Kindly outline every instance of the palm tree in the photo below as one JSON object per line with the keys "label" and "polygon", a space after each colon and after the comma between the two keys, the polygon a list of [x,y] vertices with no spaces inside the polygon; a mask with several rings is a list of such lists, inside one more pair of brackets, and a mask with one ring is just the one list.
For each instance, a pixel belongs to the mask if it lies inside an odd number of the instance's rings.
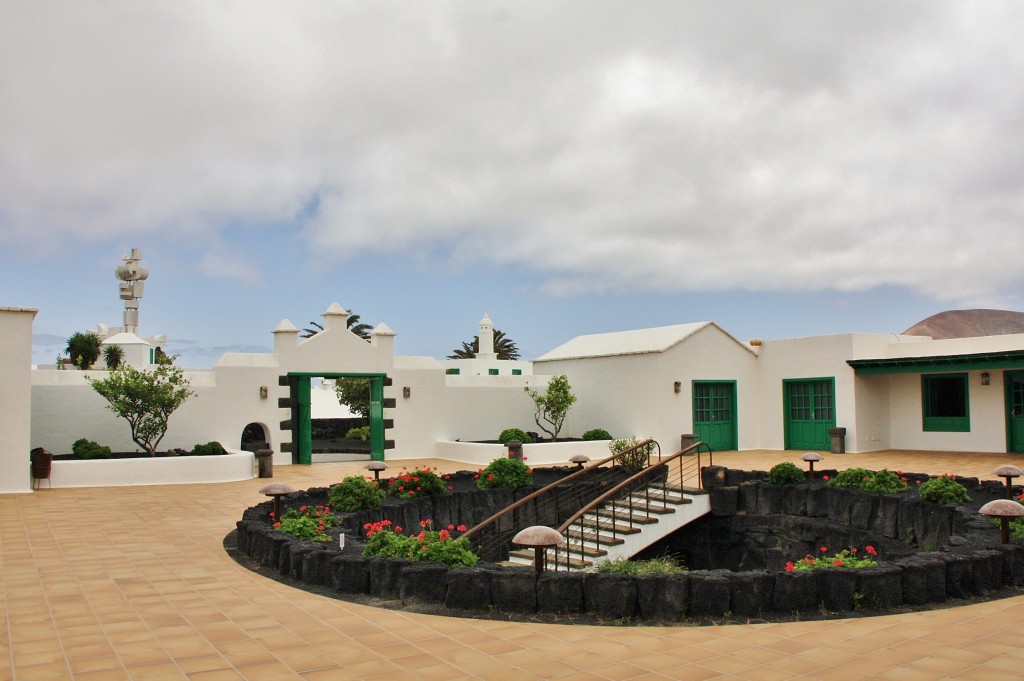
{"label": "palm tree", "polygon": [[[371,325],[360,322],[360,315],[356,314],[349,314],[346,321],[347,329],[364,340],[369,341],[369,335],[373,328]],[[324,328],[322,324],[315,322],[309,322],[311,328],[303,328],[301,338],[309,338],[321,332]]]}
{"label": "palm tree", "polygon": [[100,339],[96,334],[90,333],[75,332],[68,340],[65,352],[68,356],[79,369],[86,370],[90,368],[97,360],[101,354],[100,343]]}
{"label": "palm tree", "polygon": [[104,347],[102,353],[107,368],[112,370],[117,368],[120,365],[124,358],[124,350],[120,345],[112,344]]}
{"label": "palm tree", "polygon": [[[520,354],[517,345],[513,340],[505,335],[503,331],[495,329],[494,334],[494,350],[499,360],[519,360]],[[454,349],[452,354],[447,357],[447,359],[474,359],[479,351],[479,336],[474,336],[472,343],[466,342],[462,342],[462,347]]]}

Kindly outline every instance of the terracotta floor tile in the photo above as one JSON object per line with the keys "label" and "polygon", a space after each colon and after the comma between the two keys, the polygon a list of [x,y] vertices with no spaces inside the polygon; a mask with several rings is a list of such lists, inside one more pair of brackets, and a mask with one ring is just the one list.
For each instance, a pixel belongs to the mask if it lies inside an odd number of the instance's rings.
{"label": "terracotta floor tile", "polygon": [[[20,681],[75,679],[180,681],[188,678],[223,679],[409,679],[513,679],[540,677],[571,679],[713,679],[769,681],[796,678],[847,681],[876,678],[913,681],[945,675],[966,681],[1020,681],[1024,662],[1019,634],[1024,597],[926,612],[835,621],[779,623],[716,627],[592,627],[451,619],[361,606],[303,592],[246,571],[225,555],[220,543],[245,508],[263,500],[256,492],[264,482],[256,479],[239,483],[128,488],[42,490],[30,495],[0,495],[0,612],[0,679],[10,676]],[[901,468],[908,471],[940,473],[953,466],[959,474],[984,476],[1003,456],[891,452],[826,457],[828,467]],[[279,467],[274,476],[298,488],[327,485],[362,469],[358,463]],[[764,470],[793,456],[787,452],[715,453],[716,464]],[[155,535],[150,508],[189,507],[190,515],[166,517]],[[448,462],[431,461],[445,470],[465,468]],[[70,506],[80,510],[74,515],[61,512]]]}

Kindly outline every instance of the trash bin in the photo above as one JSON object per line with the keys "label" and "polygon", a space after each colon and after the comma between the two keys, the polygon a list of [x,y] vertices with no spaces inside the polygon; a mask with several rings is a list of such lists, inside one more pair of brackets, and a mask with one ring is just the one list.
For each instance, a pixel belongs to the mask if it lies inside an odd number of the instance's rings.
{"label": "trash bin", "polygon": [[694,445],[698,440],[698,435],[694,434],[682,434],[680,437],[680,449],[685,450]]}
{"label": "trash bin", "polygon": [[845,440],[847,429],[843,427],[838,427],[836,428],[830,428],[828,432],[831,438],[831,453],[845,453],[846,449]]}
{"label": "trash bin", "polygon": [[523,461],[523,446],[521,441],[510,441],[507,443],[508,451],[508,458]]}
{"label": "trash bin", "polygon": [[255,456],[258,464],[258,478],[273,478],[273,458],[274,451],[271,449],[261,449],[255,452]]}

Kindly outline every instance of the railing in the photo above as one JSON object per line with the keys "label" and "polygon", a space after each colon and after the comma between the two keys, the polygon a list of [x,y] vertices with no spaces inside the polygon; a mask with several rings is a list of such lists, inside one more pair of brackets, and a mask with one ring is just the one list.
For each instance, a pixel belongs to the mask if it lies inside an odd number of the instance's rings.
{"label": "railing", "polygon": [[[621,534],[634,533],[638,510],[646,512],[652,507],[652,502],[663,502],[675,497],[682,498],[687,479],[696,479],[696,488],[701,489],[700,471],[702,467],[701,450],[706,450],[709,456],[709,465],[713,465],[713,454],[709,446],[702,442],[698,442],[665,458],[658,451],[658,463],[646,467],[595,498],[558,527],[557,531],[565,537],[565,543],[548,551],[554,553],[554,560],[547,562],[557,570],[561,568],[570,569],[573,552],[582,555],[585,544],[599,545],[603,536],[616,540]],[[575,539],[579,551],[572,551]]]}
{"label": "railing", "polygon": [[[645,448],[654,450],[656,454],[648,453],[648,459],[653,455],[661,459],[661,447],[654,439],[646,439],[633,447],[590,464],[518,500],[469,529],[460,536],[470,540],[474,551],[481,559],[494,562],[507,560],[511,538],[516,532],[530,525],[558,525],[564,516],[569,515],[589,498],[613,487],[627,475],[622,465],[623,459]],[[585,477],[586,484],[565,485]]]}

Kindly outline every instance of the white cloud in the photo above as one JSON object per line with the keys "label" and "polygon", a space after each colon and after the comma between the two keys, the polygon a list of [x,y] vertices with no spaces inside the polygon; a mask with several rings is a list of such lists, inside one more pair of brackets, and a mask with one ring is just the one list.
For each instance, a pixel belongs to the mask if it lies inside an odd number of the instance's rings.
{"label": "white cloud", "polygon": [[[1024,111],[1018,85],[1024,78],[1024,9],[1014,2],[802,3],[519,3],[505,7],[488,3],[180,2],[156,6],[122,0],[98,8],[74,3],[20,2],[0,29],[0,197],[0,243],[42,248],[54,240],[172,230],[185,238],[237,224],[308,219],[306,234],[319,258],[346,259],[367,251],[450,254],[456,262],[493,261],[541,273],[537,285],[551,293],[700,289],[809,290],[830,287],[849,292],[893,284],[953,303],[1004,301],[1022,281],[1024,151],[1018,134]],[[218,262],[220,276],[252,277],[244,266],[230,273]],[[316,198],[318,211],[306,219],[302,210]]]}

